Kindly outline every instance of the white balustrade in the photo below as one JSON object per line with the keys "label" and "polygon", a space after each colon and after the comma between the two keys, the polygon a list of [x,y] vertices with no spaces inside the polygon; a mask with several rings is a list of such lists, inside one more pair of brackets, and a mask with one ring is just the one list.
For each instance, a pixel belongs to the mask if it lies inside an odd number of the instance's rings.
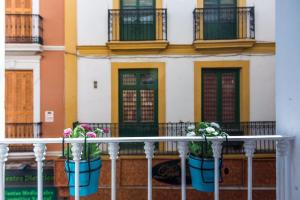
{"label": "white balustrade", "polygon": [[36,159],[37,165],[37,175],[38,181],[37,179],[38,191],[37,198],[38,200],[42,200],[43,198],[43,161],[45,158],[46,152],[46,148],[45,144],[40,143],[38,144],[34,144],[34,151]]}
{"label": "white balustrade", "polygon": [[152,200],[152,160],[154,153],[154,147],[155,147],[153,142],[145,142],[144,150],[145,150],[146,157],[148,161],[148,200]]}
{"label": "white balustrade", "polygon": [[[173,136],[169,137],[133,137],[111,138],[89,138],[85,141],[88,143],[101,143],[108,144],[108,151],[111,161],[111,199],[116,200],[116,163],[119,152],[119,143],[137,142],[144,143],[145,154],[148,161],[148,200],[152,200],[152,162],[155,142],[177,142],[179,156],[181,159],[181,199],[186,200],[186,158],[188,151],[188,142],[193,141],[204,141],[205,139],[201,137],[182,137]],[[228,141],[240,141],[244,142],[244,148],[248,161],[248,200],[252,200],[252,159],[256,147],[256,143],[263,140],[277,141],[276,148],[276,188],[277,200],[289,200],[289,196],[288,187],[290,187],[290,170],[289,170],[291,159],[288,154],[291,146],[290,144],[294,139],[294,137],[285,137],[278,135],[269,135],[267,136],[228,136]],[[0,139],[0,200],[4,200],[5,181],[5,165],[8,155],[8,144],[34,144],[34,151],[37,163],[38,187],[38,200],[43,200],[43,160],[45,159],[46,149],[46,144],[58,144],[62,142],[62,138],[31,138],[29,139]],[[80,200],[79,191],[79,167],[82,151],[83,138],[75,138],[71,139],[67,138],[64,143],[71,143],[71,147],[74,163],[75,161],[75,200]],[[222,148],[222,144],[226,139],[222,137],[217,137],[213,138],[207,138],[207,140],[212,142],[212,146],[215,165],[215,177],[214,182],[215,186],[214,199],[219,200],[219,180],[220,174],[219,167]]]}
{"label": "white balustrade", "polygon": [[118,157],[119,149],[119,143],[109,143],[108,149],[111,161],[111,198],[112,200],[116,200],[116,161]]}
{"label": "white balustrade", "polygon": [[248,200],[252,200],[252,162],[253,156],[256,146],[256,142],[254,141],[248,140],[250,141],[245,141],[244,146],[245,153],[247,158],[248,166],[248,171],[247,169],[248,175],[248,192],[247,190],[248,196]]}

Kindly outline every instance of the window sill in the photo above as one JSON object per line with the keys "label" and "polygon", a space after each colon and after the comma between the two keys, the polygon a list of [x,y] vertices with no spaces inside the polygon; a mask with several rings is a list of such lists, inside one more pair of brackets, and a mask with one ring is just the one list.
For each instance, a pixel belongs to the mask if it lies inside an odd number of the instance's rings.
{"label": "window sill", "polygon": [[239,49],[250,48],[254,46],[256,42],[256,40],[252,39],[239,39],[235,40],[198,40],[194,41],[193,45],[196,50],[209,49],[217,49],[234,48]]}
{"label": "window sill", "polygon": [[110,50],[155,50],[166,49],[169,43],[167,42],[169,41],[162,40],[158,40],[156,41],[118,41],[108,42],[107,45]]}

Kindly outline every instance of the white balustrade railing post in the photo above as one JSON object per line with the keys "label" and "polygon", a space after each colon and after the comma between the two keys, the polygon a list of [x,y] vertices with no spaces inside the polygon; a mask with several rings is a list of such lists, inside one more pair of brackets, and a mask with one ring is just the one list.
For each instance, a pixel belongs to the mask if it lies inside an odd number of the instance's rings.
{"label": "white balustrade railing post", "polygon": [[187,142],[178,142],[178,149],[179,155],[181,159],[181,198],[182,200],[186,200],[186,159],[188,151],[188,147]]}
{"label": "white balustrade railing post", "polygon": [[117,143],[109,143],[108,150],[110,156],[111,162],[111,198],[112,200],[116,200],[116,161],[118,157],[119,149],[119,144]]}
{"label": "white balustrade railing post", "polygon": [[145,150],[146,157],[148,161],[148,200],[152,200],[152,160],[154,153],[154,143],[152,142],[145,142],[144,150]]}
{"label": "white balustrade railing post", "polygon": [[7,161],[8,151],[9,150],[8,145],[4,144],[0,144],[0,200],[4,200],[5,198],[5,162]]}
{"label": "white balustrade railing post", "polygon": [[38,144],[34,144],[34,152],[37,164],[37,187],[38,191],[37,198],[38,200],[42,200],[43,198],[43,161],[45,158],[46,151],[46,147],[45,144],[40,143]]}
{"label": "white balustrade railing post", "polygon": [[215,186],[214,191],[215,189],[214,196],[214,200],[219,200],[219,161],[221,157],[222,145],[222,141],[214,141],[213,140],[212,145],[214,160],[214,182]]}
{"label": "white balustrade railing post", "polygon": [[75,165],[75,183],[74,187],[75,191],[75,200],[79,200],[80,198],[80,185],[79,181],[80,173],[80,166],[79,168],[81,158],[82,150],[82,144],[78,143],[72,143],[71,151],[72,151],[73,158]]}
{"label": "white balustrade railing post", "polygon": [[285,169],[285,158],[287,154],[288,144],[289,143],[285,140],[278,140],[276,144],[276,199],[279,200],[285,200]]}
{"label": "white balustrade railing post", "polygon": [[256,142],[254,141],[245,141],[244,144],[244,148],[248,163],[248,195],[248,200],[252,200],[252,162],[253,156],[256,146]]}

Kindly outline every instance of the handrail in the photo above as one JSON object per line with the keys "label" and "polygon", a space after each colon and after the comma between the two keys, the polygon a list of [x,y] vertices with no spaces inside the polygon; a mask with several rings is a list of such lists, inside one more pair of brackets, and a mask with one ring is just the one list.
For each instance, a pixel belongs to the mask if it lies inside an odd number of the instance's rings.
{"label": "handrail", "polygon": [[[141,142],[163,142],[165,141],[176,142],[203,141],[205,141],[205,138],[196,136],[195,137],[183,136],[164,136],[160,137],[120,137],[98,138],[88,138],[86,143],[118,143]],[[49,144],[62,143],[63,138],[20,138],[12,139],[6,138],[8,139],[1,139],[0,144]],[[265,135],[261,136],[227,136],[228,141],[248,141],[271,140],[277,140],[275,141],[284,140],[292,140],[296,137],[292,136],[272,135]],[[64,143],[84,143],[84,138],[65,138]],[[224,141],[227,139],[224,137],[213,137],[211,138],[207,137],[206,139],[209,141]]]}

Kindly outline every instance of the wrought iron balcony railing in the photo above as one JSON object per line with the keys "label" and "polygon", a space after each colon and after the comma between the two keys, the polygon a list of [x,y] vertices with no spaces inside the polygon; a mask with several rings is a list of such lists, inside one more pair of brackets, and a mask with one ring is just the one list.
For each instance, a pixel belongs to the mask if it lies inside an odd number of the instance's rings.
{"label": "wrought iron balcony railing", "polygon": [[255,39],[255,20],[254,7],[213,7],[211,8],[196,8],[194,11],[194,40],[217,40],[240,39]]}
{"label": "wrought iron balcony railing", "polygon": [[[106,123],[86,123],[95,129],[96,128],[107,128],[111,131],[109,135],[103,135],[103,137],[120,136],[124,135],[124,133],[129,132],[134,136],[142,137],[149,136],[185,136],[188,125],[194,125],[197,123],[187,122],[180,122],[178,123],[163,123],[155,124],[151,123],[145,124],[138,124],[132,123],[128,124]],[[241,136],[272,135],[276,135],[276,123],[273,121],[262,121],[258,122],[252,122],[230,123],[225,123],[221,124],[223,130],[231,136]],[[177,148],[177,143],[171,142],[160,142],[156,145],[155,154],[160,155],[173,155],[178,153]],[[261,140],[256,142],[256,153],[275,153],[275,142],[267,140]],[[144,154],[143,149],[140,145],[136,144],[131,144],[130,148],[125,146],[121,146],[120,154],[125,155],[135,155]],[[231,154],[239,154],[244,153],[242,148],[243,144],[240,142],[229,142],[224,151],[224,153]],[[103,154],[107,154],[108,150],[107,144],[102,144],[101,146]],[[75,121],[74,126],[79,123]]]}
{"label": "wrought iron balcony railing", "polygon": [[110,9],[108,12],[108,41],[144,41],[163,40],[167,40],[167,9]]}
{"label": "wrought iron balcony railing", "polygon": [[42,23],[43,19],[41,16],[34,14],[6,14],[6,43],[30,43],[43,44],[43,28]]}

